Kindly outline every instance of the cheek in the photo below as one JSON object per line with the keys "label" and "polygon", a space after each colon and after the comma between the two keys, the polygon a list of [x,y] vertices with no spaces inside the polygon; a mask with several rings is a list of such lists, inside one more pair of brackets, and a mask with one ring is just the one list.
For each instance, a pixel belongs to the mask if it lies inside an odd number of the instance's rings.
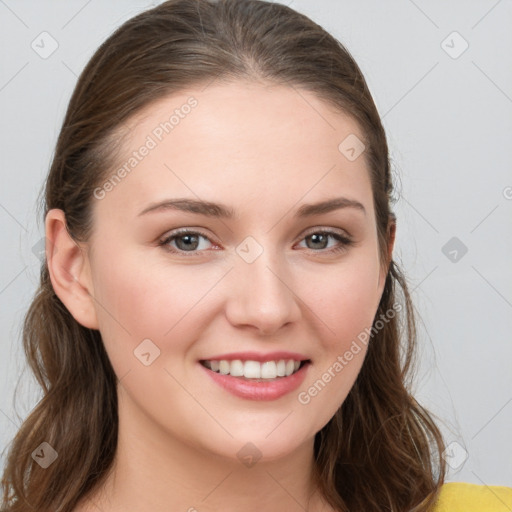
{"label": "cheek", "polygon": [[[334,345],[339,349],[348,344],[367,328],[371,327],[380,299],[378,262],[371,251],[361,251],[337,265],[333,265],[330,269],[318,272],[313,280],[310,275],[303,278],[301,286],[304,291],[305,302],[310,306],[318,319],[318,325],[326,335],[322,337],[330,345]],[[307,295],[306,290],[311,291]]]}
{"label": "cheek", "polygon": [[314,290],[308,301],[319,320],[313,339],[318,340],[317,355],[317,362],[307,380],[301,388],[297,397],[300,406],[315,416],[318,430],[326,424],[345,400],[358,376],[366,354],[370,331],[380,299],[378,284],[379,270],[377,260],[372,255],[372,250],[365,254],[361,252],[355,257],[339,265],[330,273],[322,274],[321,278],[316,280]]}
{"label": "cheek", "polygon": [[[192,267],[154,265],[146,260],[138,258],[136,254],[127,254],[113,261],[108,258],[109,251],[106,246],[103,253],[97,255],[97,262],[94,266],[94,290],[100,331],[107,351],[118,376],[127,372],[137,362],[134,352],[144,340],[149,339],[157,348],[152,348],[158,353],[184,351],[194,338],[193,327],[190,322],[195,307],[211,286],[212,276],[204,276],[194,272]],[[163,357],[154,362],[163,363]]]}

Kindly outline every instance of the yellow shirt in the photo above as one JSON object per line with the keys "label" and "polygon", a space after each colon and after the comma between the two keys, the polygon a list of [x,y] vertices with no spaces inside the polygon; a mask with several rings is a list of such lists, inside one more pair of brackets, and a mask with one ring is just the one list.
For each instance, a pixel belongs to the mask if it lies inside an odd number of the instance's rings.
{"label": "yellow shirt", "polygon": [[444,484],[441,490],[441,495],[432,512],[512,512],[512,487],[498,486],[490,486],[466,483],[452,482]]}

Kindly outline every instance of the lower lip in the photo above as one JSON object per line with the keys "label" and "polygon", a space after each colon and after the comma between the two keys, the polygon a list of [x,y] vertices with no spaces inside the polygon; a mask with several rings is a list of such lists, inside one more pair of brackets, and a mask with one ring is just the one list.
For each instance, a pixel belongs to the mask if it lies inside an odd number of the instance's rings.
{"label": "lower lip", "polygon": [[311,363],[307,362],[295,373],[287,377],[282,377],[272,381],[262,382],[247,380],[243,378],[220,374],[209,369],[198,363],[201,368],[205,371],[212,380],[234,395],[241,398],[253,400],[275,400],[293,391],[299,387],[304,380],[309,367]]}

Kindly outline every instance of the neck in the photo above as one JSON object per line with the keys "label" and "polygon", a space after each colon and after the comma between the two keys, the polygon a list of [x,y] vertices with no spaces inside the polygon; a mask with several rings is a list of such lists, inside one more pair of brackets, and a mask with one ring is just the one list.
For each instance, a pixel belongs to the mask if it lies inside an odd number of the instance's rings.
{"label": "neck", "polygon": [[186,439],[178,439],[159,427],[142,412],[134,410],[129,399],[119,400],[119,418],[118,441],[114,463],[103,485],[88,497],[80,511],[111,512],[130,510],[161,512],[172,510],[187,512],[211,512],[221,510],[225,512],[258,512],[262,510],[276,512],[285,510],[293,512],[317,512],[331,510],[313,486],[314,440],[310,440],[285,457],[268,461],[263,458],[251,464],[250,458],[244,461],[216,454],[194,445],[188,444]]}

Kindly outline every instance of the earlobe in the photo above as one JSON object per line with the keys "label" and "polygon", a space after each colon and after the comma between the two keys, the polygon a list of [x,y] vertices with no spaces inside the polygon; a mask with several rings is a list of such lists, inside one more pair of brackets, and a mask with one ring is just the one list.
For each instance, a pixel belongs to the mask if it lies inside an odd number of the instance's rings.
{"label": "earlobe", "polygon": [[56,294],[78,323],[90,329],[98,329],[97,316],[93,296],[93,290],[90,276],[88,259],[83,250],[69,234],[66,228],[66,220],[64,212],[59,209],[51,209],[47,214],[45,221],[45,228],[47,241],[46,248],[46,258],[51,282]]}

